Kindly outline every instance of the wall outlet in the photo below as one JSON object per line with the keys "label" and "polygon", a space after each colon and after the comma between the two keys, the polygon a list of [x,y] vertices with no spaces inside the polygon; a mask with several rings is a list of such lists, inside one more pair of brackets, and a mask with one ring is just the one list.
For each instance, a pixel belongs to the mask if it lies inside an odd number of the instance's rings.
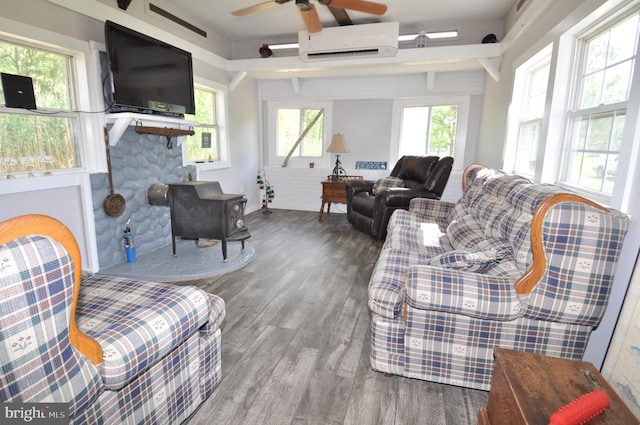
{"label": "wall outlet", "polygon": [[244,193],[244,186],[240,186],[240,193]]}

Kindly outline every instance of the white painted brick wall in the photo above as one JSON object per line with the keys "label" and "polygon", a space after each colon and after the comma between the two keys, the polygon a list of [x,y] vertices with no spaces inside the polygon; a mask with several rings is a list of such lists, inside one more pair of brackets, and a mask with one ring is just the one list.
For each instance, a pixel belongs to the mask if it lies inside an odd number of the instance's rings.
{"label": "white painted brick wall", "polygon": [[[268,207],[276,209],[285,209],[309,211],[320,211],[322,190],[321,181],[325,180],[332,170],[319,168],[265,167],[267,179],[275,191],[275,197]],[[443,195],[443,200],[455,202],[459,199],[462,193],[460,172],[453,172]],[[389,175],[389,171],[367,170],[347,170],[348,175],[360,175],[366,179],[373,180]],[[346,205],[338,204],[332,205],[331,212],[346,213]]]}

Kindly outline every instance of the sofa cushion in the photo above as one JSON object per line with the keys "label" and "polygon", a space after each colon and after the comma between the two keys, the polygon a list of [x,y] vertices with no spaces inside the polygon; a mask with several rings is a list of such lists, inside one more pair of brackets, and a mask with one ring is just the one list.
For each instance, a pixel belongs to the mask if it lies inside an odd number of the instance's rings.
{"label": "sofa cushion", "polygon": [[450,223],[446,230],[451,246],[455,249],[467,249],[472,246],[474,246],[486,238],[479,223],[471,214],[467,214]]}
{"label": "sofa cushion", "polygon": [[376,182],[373,186],[372,191],[374,195],[379,195],[385,190],[396,187],[405,187],[404,181],[401,178],[389,176],[390,177],[385,177],[378,180]]}
{"label": "sofa cushion", "polygon": [[442,266],[456,269],[472,271],[480,273],[485,273],[496,265],[501,258],[498,257],[496,250],[477,250],[473,251],[467,250],[454,250],[434,257],[430,259],[429,264],[436,266]]}
{"label": "sofa cushion", "polygon": [[138,281],[99,275],[93,275],[83,279],[78,305],[77,316],[79,328],[98,341],[103,349],[102,375],[105,386],[111,389],[121,388],[156,361],[165,355],[205,324],[210,318],[211,310],[209,298],[205,292],[196,287]]}
{"label": "sofa cushion", "polygon": [[[394,248],[398,249],[415,251],[421,255],[425,255],[429,257],[441,254],[452,249],[446,236],[441,227],[434,223],[421,223],[415,226],[403,225],[397,225],[391,228],[388,234],[384,245],[384,249]],[[404,210],[399,210],[405,212]]]}

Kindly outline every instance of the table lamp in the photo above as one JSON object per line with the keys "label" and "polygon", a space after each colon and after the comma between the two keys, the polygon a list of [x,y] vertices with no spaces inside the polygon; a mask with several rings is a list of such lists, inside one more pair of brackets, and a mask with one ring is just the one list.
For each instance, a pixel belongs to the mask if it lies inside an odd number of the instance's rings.
{"label": "table lamp", "polygon": [[341,176],[345,176],[346,174],[345,170],[342,168],[341,163],[339,157],[341,153],[349,153],[350,149],[346,143],[344,135],[340,133],[333,135],[331,143],[327,149],[327,152],[336,154],[336,161],[331,178],[333,180],[339,180]]}

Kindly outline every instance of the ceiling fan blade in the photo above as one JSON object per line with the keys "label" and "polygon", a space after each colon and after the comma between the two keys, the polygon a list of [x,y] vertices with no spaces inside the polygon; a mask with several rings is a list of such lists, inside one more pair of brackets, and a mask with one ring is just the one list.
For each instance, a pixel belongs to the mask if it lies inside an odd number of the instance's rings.
{"label": "ceiling fan blade", "polygon": [[375,15],[383,15],[387,10],[387,6],[383,4],[379,3],[372,2],[364,0],[319,0],[320,3],[330,7],[352,10]]}
{"label": "ceiling fan blade", "polygon": [[341,26],[349,25],[353,25],[353,23],[351,19],[345,9],[341,9],[332,7],[328,7],[329,11],[331,12],[335,19],[337,23]]}
{"label": "ceiling fan blade", "polygon": [[319,32],[322,30],[323,26],[320,20],[316,9],[313,4],[309,4],[308,7],[299,7],[300,13],[308,32],[313,33]]}
{"label": "ceiling fan blade", "polygon": [[257,4],[241,9],[232,12],[232,15],[237,16],[246,16],[246,15],[258,12],[269,9],[274,6],[279,4],[274,0],[270,0],[262,3]]}

